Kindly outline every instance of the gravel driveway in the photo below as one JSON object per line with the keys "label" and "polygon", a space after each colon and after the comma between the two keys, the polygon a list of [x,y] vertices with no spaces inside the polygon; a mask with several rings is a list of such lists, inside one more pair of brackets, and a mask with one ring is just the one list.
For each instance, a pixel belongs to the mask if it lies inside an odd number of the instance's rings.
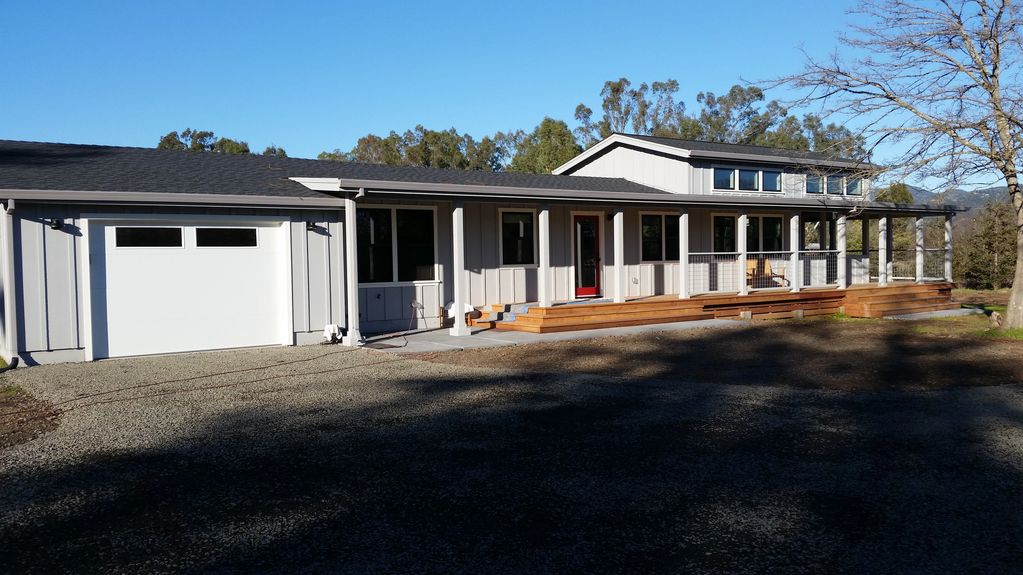
{"label": "gravel driveway", "polygon": [[560,376],[426,362],[369,351],[320,346],[213,353],[31,368],[2,376],[66,410],[56,431],[0,452],[0,561],[4,572],[239,573],[243,572],[376,573],[691,572],[920,573],[1011,572],[1023,565],[1023,387],[1014,385],[929,391],[848,392],[674,380],[623,380],[605,374]]}

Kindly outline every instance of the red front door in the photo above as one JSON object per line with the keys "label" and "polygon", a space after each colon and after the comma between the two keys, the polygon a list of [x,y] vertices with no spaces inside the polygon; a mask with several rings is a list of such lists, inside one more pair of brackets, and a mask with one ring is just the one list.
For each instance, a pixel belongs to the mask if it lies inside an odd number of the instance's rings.
{"label": "red front door", "polygon": [[600,281],[600,271],[601,267],[599,231],[600,227],[600,217],[595,215],[575,215],[573,219],[574,237],[575,297],[589,297],[599,295],[601,290]]}

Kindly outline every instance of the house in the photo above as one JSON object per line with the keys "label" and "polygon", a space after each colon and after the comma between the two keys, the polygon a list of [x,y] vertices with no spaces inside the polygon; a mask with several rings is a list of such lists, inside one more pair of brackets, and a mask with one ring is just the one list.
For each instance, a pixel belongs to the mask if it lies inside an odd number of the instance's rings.
{"label": "house", "polygon": [[[857,163],[807,152],[615,134],[546,175],[474,172],[136,148],[0,141],[0,285],[3,293],[0,352],[6,360],[18,356],[29,364],[249,346],[308,344],[336,333],[355,346],[368,334],[446,326],[455,335],[470,335],[475,326],[540,332],[746,314],[774,316],[837,311],[865,315],[949,307],[952,206],[890,205],[867,200],[870,186]],[[894,253],[890,240],[895,218],[911,218],[919,241],[910,254]],[[944,241],[925,246],[926,219],[944,221]],[[847,230],[852,221],[877,223],[861,226],[860,250],[850,251]],[[467,305],[482,310],[482,317],[466,319]]]}

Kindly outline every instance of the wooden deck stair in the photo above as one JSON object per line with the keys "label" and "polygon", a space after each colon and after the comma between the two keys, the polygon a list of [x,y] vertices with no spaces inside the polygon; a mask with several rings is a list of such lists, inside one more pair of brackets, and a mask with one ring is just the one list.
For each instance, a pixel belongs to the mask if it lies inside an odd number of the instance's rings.
{"label": "wooden deck stair", "polygon": [[763,291],[744,296],[732,294],[706,294],[682,300],[672,295],[634,299],[624,303],[603,302],[585,303],[574,302],[542,308],[532,304],[497,304],[483,310],[481,317],[470,321],[470,325],[492,329],[544,333],[675,322],[717,318],[738,318],[746,311],[751,317],[768,319],[833,314],[841,311],[854,317],[879,317],[902,314],[955,309],[959,305],[951,303],[951,284],[950,283],[896,284],[888,286],[856,286],[845,290],[833,289],[808,289],[795,293],[784,290]]}

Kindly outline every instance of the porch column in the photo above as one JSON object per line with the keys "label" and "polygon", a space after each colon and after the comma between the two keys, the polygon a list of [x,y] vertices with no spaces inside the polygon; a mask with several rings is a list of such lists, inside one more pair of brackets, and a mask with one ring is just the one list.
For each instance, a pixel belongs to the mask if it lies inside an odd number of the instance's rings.
{"label": "porch column", "polygon": [[613,219],[614,247],[613,245],[615,281],[614,300],[615,303],[624,303],[626,300],[626,282],[624,262],[625,253],[624,246],[624,211],[621,207],[614,212]]}
{"label": "porch column", "polygon": [[687,209],[681,208],[679,215],[679,269],[678,273],[679,289],[679,299],[685,299],[690,296],[689,263],[689,215]]}
{"label": "porch column", "polygon": [[844,289],[848,287],[848,264],[847,241],[847,216],[843,213],[837,218],[836,227],[837,244],[836,247],[838,251],[837,262],[837,281],[839,289]]}
{"label": "porch column", "polygon": [[737,263],[737,275],[739,290],[739,295],[747,295],[749,292],[749,287],[747,281],[746,265],[748,249],[747,240],[748,218],[748,213],[744,210],[739,212],[737,221],[736,242],[738,254]]}
{"label": "porch column", "polygon": [[539,261],[537,283],[538,281],[538,302],[540,307],[550,307],[552,304],[551,292],[550,263],[550,221],[549,206],[545,204],[540,206],[538,217],[539,223]]}
{"label": "porch column", "polygon": [[953,252],[952,239],[952,227],[954,215],[950,213],[945,215],[944,230],[944,279],[949,282],[953,282],[952,269]]}
{"label": "porch column", "polygon": [[888,232],[889,216],[886,214],[878,218],[878,286],[886,286],[888,283]]}
{"label": "porch column", "polygon": [[345,277],[347,326],[347,333],[342,340],[343,344],[349,346],[361,346],[363,338],[360,331],[358,277],[357,234],[356,228],[357,222],[356,201],[351,197],[346,197],[344,201],[345,215],[344,227],[345,241]]}
{"label": "porch column", "polygon": [[917,283],[922,283],[924,278],[925,272],[924,268],[925,260],[925,256],[924,243],[925,239],[924,226],[924,220],[922,216],[917,216],[914,221],[915,229],[915,241],[916,245],[915,256],[915,279]]}
{"label": "porch column", "polygon": [[790,255],[790,287],[792,292],[798,292],[802,285],[800,264],[801,232],[801,217],[799,212],[789,215],[789,244],[791,252]]}
{"label": "porch column", "polygon": [[453,302],[452,306],[453,324],[448,333],[453,336],[466,336],[471,334],[465,321],[466,314],[465,309],[466,299],[464,253],[464,209],[462,200],[453,200],[452,207],[453,274]]}

